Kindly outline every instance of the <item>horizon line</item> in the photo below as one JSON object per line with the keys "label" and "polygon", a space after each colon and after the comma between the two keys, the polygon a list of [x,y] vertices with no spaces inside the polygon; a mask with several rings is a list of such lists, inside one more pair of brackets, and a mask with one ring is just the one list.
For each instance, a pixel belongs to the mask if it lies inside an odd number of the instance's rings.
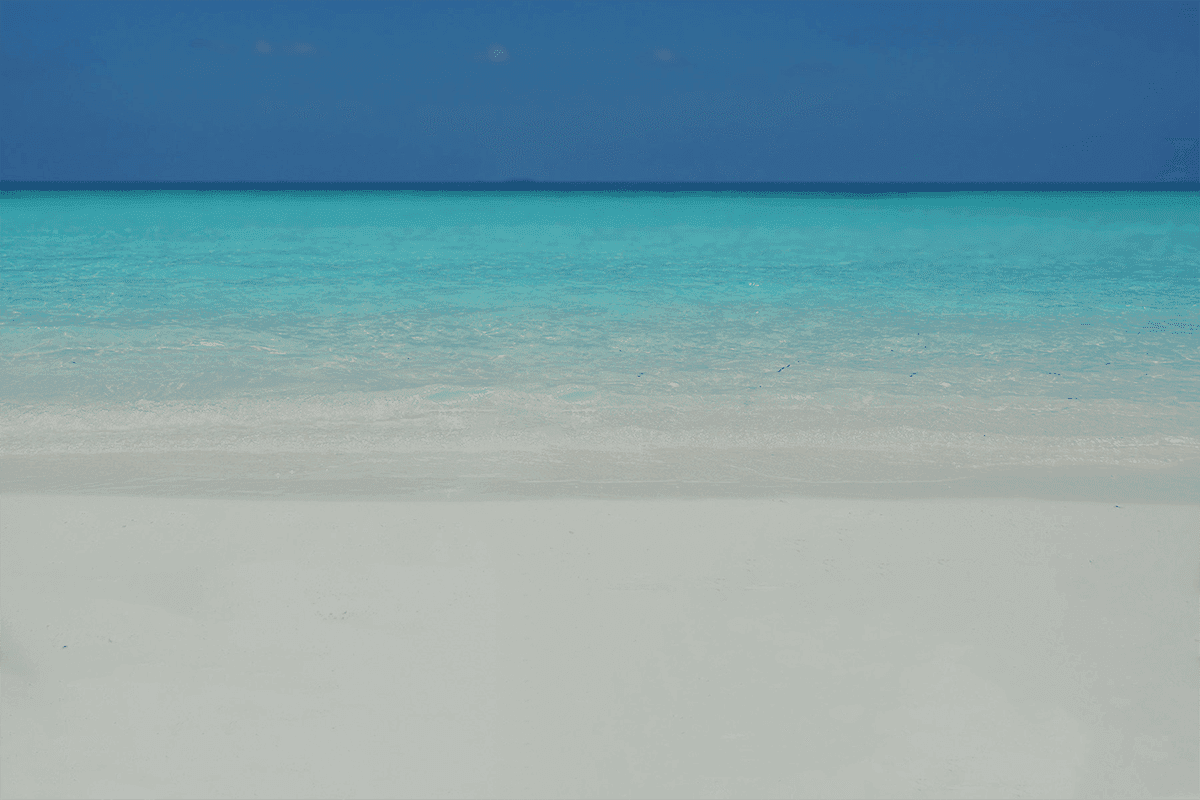
{"label": "horizon line", "polygon": [[215,190],[224,189],[291,190],[301,189],[388,190],[420,189],[448,191],[461,190],[503,190],[600,191],[624,188],[658,191],[793,191],[834,190],[852,193],[913,190],[960,191],[1002,187],[1012,190],[1096,191],[1102,190],[1167,191],[1200,191],[1200,181],[928,181],[843,181],[800,182],[794,181],[542,181],[518,179],[501,181],[205,181],[24,181],[0,180],[0,191],[93,189],[106,190],[169,189]]}

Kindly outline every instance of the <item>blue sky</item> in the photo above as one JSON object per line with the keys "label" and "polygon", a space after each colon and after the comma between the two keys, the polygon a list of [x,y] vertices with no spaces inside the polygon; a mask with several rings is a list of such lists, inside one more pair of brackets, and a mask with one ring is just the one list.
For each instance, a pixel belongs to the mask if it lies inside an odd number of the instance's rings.
{"label": "blue sky", "polygon": [[1194,140],[1200,135],[1200,2],[1123,2],[668,2],[59,2],[1,2],[0,177],[5,180],[172,181],[944,181],[1110,181],[1197,180]]}

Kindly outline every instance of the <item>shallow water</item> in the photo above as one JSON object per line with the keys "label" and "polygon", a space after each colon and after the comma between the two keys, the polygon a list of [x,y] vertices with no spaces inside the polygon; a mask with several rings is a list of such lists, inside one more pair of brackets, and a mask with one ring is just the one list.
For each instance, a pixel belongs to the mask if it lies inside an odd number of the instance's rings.
{"label": "shallow water", "polygon": [[[972,192],[875,195],[613,192],[155,192],[6,192],[0,202],[2,282],[0,449],[6,455],[160,452],[336,454],[541,453],[568,475],[578,454],[694,451],[718,462],[733,448],[819,452],[826,461],[929,467],[1169,465],[1200,458],[1200,202],[1187,192]],[[609,476],[629,478],[629,464]]]}

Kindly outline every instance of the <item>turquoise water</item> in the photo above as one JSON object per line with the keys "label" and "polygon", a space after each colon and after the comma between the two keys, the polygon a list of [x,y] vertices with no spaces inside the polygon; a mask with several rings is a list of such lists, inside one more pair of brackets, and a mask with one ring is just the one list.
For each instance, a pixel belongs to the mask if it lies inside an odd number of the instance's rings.
{"label": "turquoise water", "polygon": [[9,454],[140,452],[344,453],[541,453],[570,475],[573,453],[680,451],[713,454],[732,448],[792,448],[904,466],[1166,462],[1200,455],[1200,205],[1194,192],[1025,192],[882,195],[488,192],[160,192],[8,192],[0,202],[2,297],[0,445]]}

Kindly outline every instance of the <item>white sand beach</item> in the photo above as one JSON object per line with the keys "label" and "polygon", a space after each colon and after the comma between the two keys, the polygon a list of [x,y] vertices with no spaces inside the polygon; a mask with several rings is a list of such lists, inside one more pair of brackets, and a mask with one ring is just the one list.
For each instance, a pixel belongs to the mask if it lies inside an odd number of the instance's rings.
{"label": "white sand beach", "polygon": [[0,794],[7,798],[787,797],[1197,797],[1197,505],[1001,498],[561,499],[468,502],[330,501],[10,494],[1,497],[3,712]]}

